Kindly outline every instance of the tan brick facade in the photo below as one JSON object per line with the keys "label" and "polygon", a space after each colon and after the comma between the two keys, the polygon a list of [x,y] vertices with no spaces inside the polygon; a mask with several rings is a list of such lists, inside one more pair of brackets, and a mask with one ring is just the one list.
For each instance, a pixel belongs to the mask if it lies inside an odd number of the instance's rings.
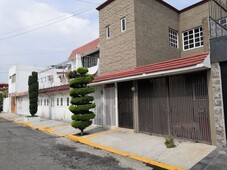
{"label": "tan brick facade", "polygon": [[167,60],[172,58],[176,58],[180,57],[180,50],[174,47],[169,46],[169,27],[179,32],[179,14],[175,11],[172,10],[160,3],[154,0],[135,0],[135,10],[136,32],[136,46],[137,62],[137,66],[140,66],[161,61]]}
{"label": "tan brick facade", "polygon": [[[110,4],[100,11],[100,62],[100,72],[101,74],[109,72],[123,70],[136,67],[136,51],[135,36],[134,1],[132,0],[115,0]],[[125,32],[121,32],[121,25],[120,21],[122,17],[126,17],[127,27]],[[109,39],[106,39],[106,26],[110,25],[110,33],[111,35]]]}
{"label": "tan brick facade", "polygon": [[[208,2],[182,12],[178,12],[155,0],[115,0],[100,10],[100,72],[101,74],[133,68],[144,65],[170,59],[194,55],[209,51],[209,25],[208,21],[209,11],[209,6]],[[183,51],[182,38],[182,32],[199,26],[203,26],[204,42],[204,46],[199,48]],[[169,46],[169,28],[178,31],[178,37],[179,47],[177,48]],[[127,24],[127,28],[125,32],[121,32],[121,25],[120,21],[122,17],[126,17]],[[107,40],[106,36],[106,26],[110,26],[111,37]]]}

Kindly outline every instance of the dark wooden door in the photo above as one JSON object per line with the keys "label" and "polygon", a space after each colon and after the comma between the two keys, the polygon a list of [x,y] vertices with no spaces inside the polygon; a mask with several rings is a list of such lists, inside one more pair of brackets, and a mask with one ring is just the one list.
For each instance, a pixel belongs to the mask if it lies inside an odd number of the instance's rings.
{"label": "dark wooden door", "polygon": [[119,122],[119,127],[133,129],[133,93],[131,89],[133,86],[133,82],[129,81],[131,82],[126,82],[118,83],[118,104]]}
{"label": "dark wooden door", "polygon": [[[224,118],[226,123],[227,121],[227,62],[222,62],[224,63],[220,63],[221,69],[222,84],[223,96],[224,112]],[[227,125],[225,122],[226,132],[226,136],[227,134]]]}
{"label": "dark wooden door", "polygon": [[139,106],[139,129],[141,132],[148,133],[161,134],[168,135],[168,100],[167,95],[168,97],[168,90],[167,85],[166,78],[159,78],[155,79],[151,79],[143,80],[138,81]]}

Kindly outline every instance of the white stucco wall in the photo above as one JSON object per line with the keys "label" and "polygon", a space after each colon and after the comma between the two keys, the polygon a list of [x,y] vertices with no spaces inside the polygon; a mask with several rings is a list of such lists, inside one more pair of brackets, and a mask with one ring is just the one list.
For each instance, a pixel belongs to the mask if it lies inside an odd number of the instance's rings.
{"label": "white stucco wall", "polygon": [[[44,69],[44,68],[33,66],[18,65],[14,65],[9,69],[9,82],[8,80],[9,86],[9,94],[18,93],[20,93],[28,91],[28,78],[30,74],[31,76],[32,71],[34,71],[38,72]],[[10,78],[10,77],[14,75],[16,75],[16,80],[13,84],[11,79]]]}
{"label": "white stucco wall", "polygon": [[3,103],[3,112],[5,113],[9,113],[10,112],[9,108],[10,110],[10,98],[4,98]]}

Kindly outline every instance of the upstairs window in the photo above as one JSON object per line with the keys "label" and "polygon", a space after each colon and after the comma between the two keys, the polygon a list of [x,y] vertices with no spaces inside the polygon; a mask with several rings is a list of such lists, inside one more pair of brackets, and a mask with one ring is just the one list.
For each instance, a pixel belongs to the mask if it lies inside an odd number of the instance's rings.
{"label": "upstairs window", "polygon": [[183,48],[184,50],[188,50],[196,48],[203,46],[204,42],[203,44],[203,32],[202,27],[199,27],[183,32]]}
{"label": "upstairs window", "polygon": [[86,56],[82,57],[82,61],[83,67],[89,68],[97,65],[98,59],[98,55],[94,56]]}
{"label": "upstairs window", "polygon": [[170,28],[169,31],[169,45],[173,47],[178,48],[178,32]]}
{"label": "upstairs window", "polygon": [[63,105],[63,99],[62,97],[60,101],[61,105],[62,107]]}
{"label": "upstairs window", "polygon": [[110,37],[110,26],[106,26],[106,38],[109,39]]}
{"label": "upstairs window", "polygon": [[16,74],[13,74],[11,77],[10,75],[11,83],[15,83],[16,81]]}
{"label": "upstairs window", "polygon": [[70,100],[68,96],[67,98],[67,106],[69,106],[70,102]]}
{"label": "upstairs window", "polygon": [[126,18],[124,16],[121,20],[121,32],[122,32],[126,31]]}
{"label": "upstairs window", "polygon": [[59,106],[59,98],[57,98],[57,106]]}

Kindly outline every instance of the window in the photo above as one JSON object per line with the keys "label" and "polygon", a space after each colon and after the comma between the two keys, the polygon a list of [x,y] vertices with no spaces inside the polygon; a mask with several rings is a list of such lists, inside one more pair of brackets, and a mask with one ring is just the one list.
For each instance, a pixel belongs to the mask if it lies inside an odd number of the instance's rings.
{"label": "window", "polygon": [[61,106],[63,106],[63,98],[61,98]]}
{"label": "window", "polygon": [[69,106],[69,97],[67,97],[67,106]]}
{"label": "window", "polygon": [[47,99],[47,107],[49,104],[49,99]]}
{"label": "window", "polygon": [[169,31],[169,45],[173,47],[178,48],[178,32],[170,28]]}
{"label": "window", "polygon": [[11,80],[11,83],[15,83],[16,81],[16,74],[12,74],[14,75],[10,76]]}
{"label": "window", "polygon": [[203,46],[203,32],[202,27],[197,27],[199,28],[196,28],[183,32],[183,49],[186,50],[187,50],[200,47]]}
{"label": "window", "polygon": [[227,29],[227,16],[226,18],[220,19],[219,22],[221,25]]}
{"label": "window", "polygon": [[46,99],[44,99],[44,106],[46,106]]}
{"label": "window", "polygon": [[42,98],[40,101],[40,105],[42,106]]}
{"label": "window", "polygon": [[83,67],[89,68],[90,67],[96,66],[98,61],[98,55],[94,55],[96,56],[86,56],[82,57],[82,61]]}
{"label": "window", "polygon": [[126,18],[125,17],[121,19],[121,30],[122,32],[126,31]]}
{"label": "window", "polygon": [[57,106],[59,106],[59,98],[57,98]]}
{"label": "window", "polygon": [[107,39],[110,38],[110,26],[106,26],[106,37]]}

